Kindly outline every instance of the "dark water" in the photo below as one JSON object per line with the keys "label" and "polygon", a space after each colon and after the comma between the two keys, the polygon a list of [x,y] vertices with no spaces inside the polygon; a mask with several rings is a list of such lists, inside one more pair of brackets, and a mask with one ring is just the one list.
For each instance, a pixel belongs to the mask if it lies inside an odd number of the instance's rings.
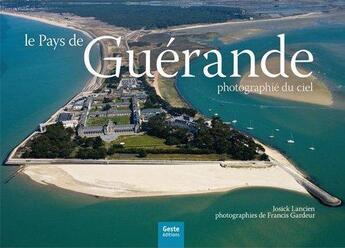
{"label": "dark water", "polygon": [[[344,245],[344,208],[331,209],[320,204],[312,198],[286,191],[262,188],[235,191],[230,193],[195,196],[148,198],[126,200],[100,199],[34,183],[24,176],[18,176],[7,184],[2,183],[16,168],[1,166],[1,238],[2,246],[27,247],[52,246],[67,247],[76,246],[89,247],[102,246],[106,247],[125,246],[156,246],[157,233],[156,226],[159,221],[185,221],[185,245],[198,247],[207,246],[339,246]],[[1,80],[1,158],[3,159],[10,150],[43,120],[74,94],[82,88],[85,80],[88,76],[78,58],[82,58],[82,50],[68,49],[54,53],[39,49],[32,51],[22,48],[22,37],[25,32],[69,35],[72,31],[21,19],[6,17],[0,22],[7,25],[1,41],[2,49],[2,68],[7,68]],[[295,111],[287,111],[288,116],[284,117],[279,113],[283,110],[253,108],[256,114],[251,117],[256,128],[255,135],[270,133],[270,127],[276,126],[281,128],[283,137],[293,128],[297,144],[291,151],[284,147],[284,139],[274,145],[282,148],[325,187],[341,197],[344,193],[341,187],[344,177],[344,170],[341,166],[344,156],[340,154],[344,144],[340,120],[344,117],[341,110],[330,110],[314,109],[307,105],[305,112],[297,116]],[[251,219],[233,221],[228,219],[215,220],[215,214],[220,212],[225,213],[266,212],[272,210],[272,205],[290,205],[315,207],[316,218],[308,220],[298,219]],[[180,86],[184,96],[194,104],[197,108],[206,112],[210,106],[222,116],[232,118],[233,109],[237,108],[237,119],[244,122],[246,114],[233,104],[220,105],[199,93],[200,101],[194,99],[188,91]],[[315,137],[317,165],[311,166],[310,162],[300,162],[302,155],[294,157],[293,149],[309,144],[307,137]],[[312,130],[305,128],[306,123],[315,123]],[[294,122],[284,123],[291,118],[301,118]],[[327,130],[317,128],[326,125],[321,123],[327,123]],[[213,91],[205,83],[200,86]],[[320,111],[328,121],[320,119]],[[317,152],[327,148],[327,154]],[[15,71],[10,78],[5,74]],[[335,141],[335,147],[326,148]],[[258,117],[266,113],[265,120]],[[17,54],[12,59],[9,54]],[[309,155],[308,160],[315,161]],[[202,99],[209,103],[203,104]],[[252,109],[247,106],[246,111]],[[331,139],[326,137],[327,132]]]}

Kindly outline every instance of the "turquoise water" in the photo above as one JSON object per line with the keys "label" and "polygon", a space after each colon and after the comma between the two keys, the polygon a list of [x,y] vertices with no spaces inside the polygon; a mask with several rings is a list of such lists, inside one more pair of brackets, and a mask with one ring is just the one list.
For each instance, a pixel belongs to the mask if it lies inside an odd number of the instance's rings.
{"label": "turquoise water", "polygon": [[[211,116],[217,112],[225,121],[238,120],[237,127],[245,131],[251,122],[255,129],[250,133],[266,143],[278,148],[285,153],[313,178],[331,192],[345,199],[345,191],[342,183],[345,178],[345,169],[343,165],[345,160],[345,139],[345,131],[344,127],[345,121],[345,76],[343,72],[345,65],[345,26],[334,27],[322,26],[303,30],[291,31],[286,34],[287,49],[290,53],[300,49],[309,49],[313,54],[316,62],[309,65],[310,69],[328,85],[333,93],[336,107],[327,107],[276,100],[271,98],[248,95],[241,93],[227,93],[217,94],[217,85],[222,83],[235,84],[239,79],[228,78],[224,79],[216,78],[200,80],[203,76],[201,68],[206,64],[204,60],[195,60],[191,67],[196,74],[196,78],[179,78],[177,85],[180,92],[193,106],[206,115]],[[232,68],[230,50],[249,48],[255,52],[257,59],[261,58],[262,54],[278,45],[277,33],[247,40],[240,43],[221,47],[222,53],[225,57],[224,62],[225,74],[230,75],[231,73],[228,68]],[[239,61],[242,72],[246,72],[248,63],[246,58]],[[297,143],[293,145],[287,144],[286,140],[290,138],[292,134]],[[311,152],[308,148],[315,145],[316,150]],[[268,138],[272,134],[276,135],[274,139]],[[276,132],[277,127],[280,131]]]}
{"label": "turquoise water", "polygon": [[[229,193],[198,196],[167,197],[115,200],[96,198],[34,183],[24,176],[18,176],[7,184],[3,181],[17,168],[1,166],[1,238],[2,246],[27,247],[58,247],[85,246],[90,247],[101,246],[105,247],[126,246],[157,246],[157,222],[162,221],[185,221],[185,229],[186,245],[198,247],[223,246],[337,246],[344,245],[344,208],[329,208],[322,205],[312,198],[286,191],[260,188],[236,191]],[[83,87],[84,81],[88,76],[81,61],[83,49],[63,49],[58,54],[44,49],[24,50],[22,46],[23,33],[48,33],[67,36],[73,31],[50,26],[35,22],[9,17],[2,18],[1,23],[2,36],[1,41],[2,50],[1,101],[1,160],[5,159],[6,154],[41,122]],[[341,187],[344,177],[341,164],[345,155],[337,154],[344,147],[342,123],[343,113],[341,109],[323,109],[302,105],[278,102],[279,104],[299,108],[303,107],[301,112],[288,111],[285,118],[280,112],[286,109],[246,107],[245,111],[253,111],[254,134],[258,136],[262,133],[262,140],[269,141],[265,138],[272,126],[281,128],[281,137],[274,145],[281,148],[322,185],[344,199]],[[270,211],[273,205],[283,205],[312,206],[316,208],[317,218],[310,220],[277,220],[271,219],[234,221],[213,219],[217,212],[234,213]],[[185,97],[206,114],[210,106],[222,116],[231,119],[235,108],[238,121],[245,123],[251,114],[244,114],[238,104],[248,104],[240,99],[236,104],[220,103],[206,97],[201,91],[198,97],[208,101],[208,106],[192,97],[184,83],[179,86]],[[293,151],[310,144],[310,136],[316,139],[312,141],[317,149],[313,155],[318,157],[295,155]],[[293,129],[296,141],[296,147],[288,149],[284,142],[291,128]],[[277,105],[277,101],[247,98],[255,104]],[[212,92],[212,87],[206,82],[199,85]],[[312,129],[305,129],[306,123],[313,123]],[[265,115],[265,120],[261,120],[257,114]],[[327,153],[317,153],[322,149],[327,149]],[[328,129],[317,129],[327,124]],[[291,121],[284,123],[292,117],[297,123]],[[223,101],[233,101],[224,97]],[[317,161],[316,166],[310,163]],[[335,147],[326,148],[330,144]],[[337,80],[332,83],[336,86]]]}
{"label": "turquoise water", "polygon": [[[78,48],[69,46],[59,47],[55,50],[46,46],[24,47],[24,35],[28,33],[28,36],[33,37],[38,41],[38,34],[44,34],[49,37],[63,37],[67,39],[71,38],[75,32],[87,42],[89,39],[82,34],[73,30],[61,28],[49,25],[43,25],[38,22],[1,15],[1,127],[1,158],[7,155],[9,149],[13,147],[22,139],[38,126],[39,123],[45,120],[68,100],[82,89],[90,76],[85,68],[83,61],[83,47]],[[96,64],[99,51],[93,51],[92,56],[92,61]]]}
{"label": "turquoise water", "polygon": [[[344,185],[345,177],[345,139],[345,111],[344,107],[345,99],[345,77],[344,73],[345,65],[345,26],[325,26],[322,25],[307,29],[290,31],[286,33],[287,47],[289,54],[300,49],[308,49],[314,54],[315,62],[307,68],[312,69],[315,75],[322,79],[332,91],[336,105],[332,107],[322,107],[314,105],[296,103],[239,93],[217,93],[217,85],[222,83],[233,84],[239,82],[231,78],[224,79],[218,78],[204,79],[202,69],[206,62],[201,59],[195,60],[191,67],[196,74],[196,78],[179,78],[177,86],[182,96],[192,105],[205,115],[210,116],[217,113],[226,121],[237,119],[236,127],[246,132],[250,122],[254,128],[250,133],[265,143],[277,148],[289,157],[317,183],[340,198],[345,200],[345,189]],[[277,32],[271,34],[246,40],[239,43],[221,46],[222,53],[225,57],[224,61],[225,74],[230,76],[232,66],[231,62],[230,51],[236,49],[249,49],[253,50],[258,59],[266,52],[279,44]],[[326,221],[322,224],[329,226],[325,230],[334,232],[334,236],[340,228],[344,231],[345,209],[341,207],[336,209],[327,209],[327,216],[337,219],[333,222]],[[247,59],[241,59],[240,64],[240,72],[245,73],[249,67]],[[285,141],[290,138],[292,134],[296,142],[293,146]],[[317,149],[313,152],[307,148],[313,146]],[[330,228],[331,222],[336,228]],[[274,140],[268,137],[273,134]],[[321,226],[320,230],[325,231]],[[274,131],[278,128],[279,132]],[[344,245],[344,237],[342,241]]]}

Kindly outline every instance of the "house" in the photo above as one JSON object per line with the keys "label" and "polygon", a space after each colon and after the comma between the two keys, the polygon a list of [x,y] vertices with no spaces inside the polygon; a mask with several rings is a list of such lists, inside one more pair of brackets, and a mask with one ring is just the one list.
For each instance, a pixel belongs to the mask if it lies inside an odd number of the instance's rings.
{"label": "house", "polygon": [[82,137],[92,138],[93,137],[100,137],[104,140],[106,141],[110,141],[114,140],[120,135],[129,135],[139,131],[139,126],[135,124],[133,124],[115,125],[112,121],[109,121],[106,125],[102,126],[87,126],[81,125],[79,126],[77,131],[79,136]]}
{"label": "house", "polygon": [[91,108],[91,106],[93,102],[93,98],[94,97],[91,96],[87,97],[87,98],[83,105],[83,109],[85,109],[90,110]]}
{"label": "house", "polygon": [[150,118],[156,115],[158,115],[165,112],[162,108],[148,108],[144,109],[141,109],[141,115],[140,117],[143,122],[147,122],[149,119]]}
{"label": "house", "polygon": [[81,99],[76,101],[73,103],[72,109],[76,111],[78,111],[82,110],[84,105],[85,99]]}
{"label": "house", "polygon": [[62,112],[58,117],[57,123],[58,122],[59,122],[63,124],[64,128],[74,128],[78,125],[78,121],[74,119],[72,119],[73,115],[72,113],[64,112]]}
{"label": "house", "polygon": [[196,132],[198,128],[198,127],[197,123],[195,123],[193,118],[189,116],[185,115],[179,115],[181,116],[174,117],[168,120],[169,125],[170,125],[173,127],[183,128],[187,129],[192,132]]}
{"label": "house", "polygon": [[117,86],[117,90],[124,89],[130,90],[131,89],[137,89],[141,87],[140,82],[141,84],[141,81],[135,78],[130,77],[126,77],[121,79],[119,85]]}

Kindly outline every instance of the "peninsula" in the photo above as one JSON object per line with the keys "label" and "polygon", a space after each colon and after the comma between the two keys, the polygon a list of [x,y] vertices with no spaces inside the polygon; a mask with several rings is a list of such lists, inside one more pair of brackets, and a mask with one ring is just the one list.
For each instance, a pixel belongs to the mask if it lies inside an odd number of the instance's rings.
{"label": "peninsula", "polygon": [[[132,197],[225,192],[236,188],[261,186],[281,188],[315,196],[327,205],[336,206],[341,204],[340,200],[332,196],[314,184],[280,153],[258,142],[251,137],[226,124],[218,116],[208,120],[184,103],[183,107],[174,105],[157,91],[145,77],[137,79],[128,75],[128,65],[124,64],[121,68],[121,77],[103,80],[98,78],[91,79],[84,89],[53,115],[12,151],[7,160],[8,165],[26,165],[20,170],[38,183],[55,185],[62,188],[86,194],[108,197]],[[148,45],[159,47],[154,43],[138,44],[141,37],[146,38],[157,32],[155,31],[148,35],[143,31],[131,31],[124,28],[120,28],[98,21],[67,14],[58,14],[42,12],[20,12],[7,10],[1,14],[8,14],[53,24],[59,23],[65,27],[82,30],[93,37],[108,34],[125,37],[126,43],[115,52],[124,53],[130,45],[139,50]],[[100,43],[101,57],[113,55],[115,46],[111,41]],[[114,70],[114,62],[102,61],[97,70],[105,74]],[[202,44],[189,41],[193,46],[206,47]],[[139,57],[136,69],[141,70]],[[158,30],[159,35],[169,31]]]}

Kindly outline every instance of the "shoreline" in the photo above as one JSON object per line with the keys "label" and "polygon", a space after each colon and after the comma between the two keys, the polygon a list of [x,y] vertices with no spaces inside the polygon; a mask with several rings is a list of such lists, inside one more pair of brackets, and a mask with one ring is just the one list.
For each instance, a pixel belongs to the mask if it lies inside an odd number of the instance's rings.
{"label": "shoreline", "polygon": [[[253,183],[255,184],[246,183],[245,185],[241,184],[234,185],[228,186],[229,180],[234,178],[227,178],[226,183],[224,187],[211,185],[205,185],[207,189],[200,189],[194,190],[187,187],[187,192],[174,192],[174,190],[168,191],[168,193],[158,194],[159,195],[190,194],[200,193],[221,192],[227,191],[238,188],[245,187],[251,187],[249,186],[258,187],[262,186],[267,187],[285,188],[305,193],[307,194],[307,190],[296,181],[296,176],[304,177],[304,175],[298,171],[294,165],[289,161],[278,151],[271,149],[271,154],[267,155],[274,157],[274,168],[278,171],[280,176],[278,182],[272,181],[275,177],[270,177],[271,181],[268,181],[264,174],[261,179],[260,183]],[[69,176],[73,177],[74,176],[90,176],[90,170],[87,174],[86,172],[82,173],[82,170],[88,169],[85,164],[81,165],[79,164],[80,167],[76,174],[69,168],[65,168],[61,167],[63,165],[54,165],[49,162],[49,166],[44,164],[36,165],[31,165],[25,168],[23,172],[28,175],[34,180],[40,182],[44,182],[49,184],[53,184],[59,187],[65,188],[63,183],[57,183],[55,184],[51,182],[49,183],[46,178],[42,179],[34,177],[28,168],[40,168],[44,171],[43,176],[47,176],[45,170],[51,166],[50,168],[56,168],[64,170],[69,170]],[[81,96],[86,93],[93,91],[92,86],[97,86],[98,78],[92,77],[86,85],[82,91],[77,94],[49,118],[45,123],[47,124],[54,120],[64,107],[76,98]],[[21,13],[19,14],[10,13],[9,15],[25,18],[41,22],[66,28],[70,28],[87,34],[92,37],[96,34],[91,33],[93,32],[88,33],[87,31],[79,29],[79,28],[55,22],[51,20],[41,21],[46,19],[26,15]],[[20,146],[22,145],[35,134],[35,132],[30,135],[13,150],[10,154],[7,161],[16,160],[12,158],[12,157]],[[149,182],[154,181],[159,182],[165,184],[164,179],[163,181],[152,180],[149,173],[145,173],[147,177],[145,182]],[[287,186],[281,185],[285,178],[294,186]],[[100,43],[101,58],[105,55],[101,52],[105,52],[105,45]],[[245,173],[243,175],[248,176],[248,168],[242,169],[235,168],[238,170],[245,170]],[[195,177],[198,178],[198,170],[195,170],[196,174],[190,176],[196,180]],[[101,60],[101,70],[104,70],[105,65],[103,60]],[[87,192],[82,192],[77,189],[72,190],[74,191],[87,194]],[[84,184],[82,179],[80,184],[79,182],[79,188]],[[72,167],[77,168],[78,165],[69,164]],[[195,166],[203,166],[197,163],[193,162],[193,165],[198,164]],[[98,169],[107,167],[100,167],[99,165],[95,165]],[[240,161],[226,161],[230,163],[236,162],[237,163]],[[94,179],[91,174],[91,179],[89,177],[88,180],[96,180]],[[20,163],[26,164],[28,163],[22,160]],[[31,159],[29,165],[34,163],[30,163],[36,159]],[[92,183],[90,187],[97,187],[97,184],[92,186]],[[142,196],[143,192],[140,193],[136,193],[140,195],[138,196]],[[252,163],[252,161],[246,161],[246,163]],[[5,11],[1,11],[1,14],[6,13]],[[50,178],[52,181],[53,177],[51,174]],[[223,171],[221,168],[222,173],[216,176],[222,175]],[[150,193],[149,196],[153,196],[155,195]],[[140,165],[142,170],[144,165]],[[151,166],[149,166],[143,170],[146,170]],[[121,171],[125,170],[122,166]],[[156,185],[156,188],[159,188],[159,185]],[[283,161],[282,158],[286,160],[287,161]],[[206,162],[211,163],[210,160]],[[184,169],[188,168],[187,165]],[[89,91],[85,91],[86,88]],[[273,150],[276,153],[272,153]],[[284,175],[282,179],[281,175]],[[165,173],[163,171],[163,176]],[[176,84],[173,85],[176,87]],[[110,174],[106,173],[105,175]],[[265,148],[268,146],[264,146]],[[200,167],[196,169],[200,169]],[[211,188],[207,188],[209,186]],[[293,182],[292,184],[291,179]]]}
{"label": "shoreline", "polygon": [[277,21],[294,19],[305,18],[312,18],[323,13],[319,12],[310,12],[308,13],[300,14],[289,16],[285,16],[277,18],[273,18],[259,19],[253,20],[235,21],[233,20],[225,22],[218,23],[204,24],[196,24],[187,26],[185,25],[174,27],[168,28],[165,30],[172,31],[179,31],[191,29],[202,28],[214,27],[226,25],[230,25],[243,24],[257,22]]}
{"label": "shoreline", "polygon": [[[279,166],[255,167],[250,168],[244,165],[241,169],[242,163],[237,161],[228,162],[240,165],[237,167],[232,167],[222,168],[218,162],[205,162],[201,164],[189,163],[187,161],[182,164],[171,162],[171,164],[152,164],[148,165],[136,164],[119,164],[105,165],[101,166],[96,164],[68,164],[50,165],[44,164],[27,166],[21,171],[35,182],[46,185],[53,185],[68,190],[94,196],[113,198],[149,197],[158,196],[187,195],[227,192],[240,188],[257,187],[267,187],[287,190],[303,194],[308,196],[308,192],[283,170]],[[267,173],[272,176],[268,179],[266,177]],[[281,181],[282,177],[285,177],[283,183]]]}
{"label": "shoreline", "polygon": [[[95,76],[91,76],[86,82],[82,90],[76,93],[67,100],[65,104],[64,104],[56,111],[40,124],[48,125],[55,120],[60,113],[66,106],[76,99],[83,96],[84,94],[88,94],[89,92],[99,88],[98,83],[100,86],[103,80],[104,79],[100,79]],[[77,27],[72,26],[57,22],[58,21],[44,19],[44,18],[32,16],[30,15],[26,15],[22,13],[14,13],[10,11],[6,10],[1,10],[0,15],[6,15],[19,18],[23,18],[28,20],[40,22],[46,24],[63,28],[71,29],[82,33],[88,37],[88,38],[93,39],[97,36],[90,32],[90,33]],[[4,162],[5,164],[12,159],[19,148],[24,145],[24,144],[38,133],[37,128],[30,133],[16,146],[11,150]],[[105,67],[103,58],[104,54],[105,46],[101,41],[99,44],[100,55],[100,59],[96,71],[101,72]]]}
{"label": "shoreline", "polygon": [[54,26],[70,29],[77,31],[82,33],[91,39],[96,38],[94,37],[86,31],[69,25],[52,20],[44,19],[46,18],[37,17],[29,15],[24,14],[20,12],[17,13],[11,12],[7,10],[2,10],[1,9],[0,14],[21,18],[22,18],[26,19],[43,23]]}
{"label": "shoreline", "polygon": [[[236,36],[235,40],[229,41],[222,41],[225,46],[233,42],[238,42],[244,39],[251,37],[255,37],[257,33],[259,35],[266,32],[271,32],[268,30],[260,29],[257,27],[252,27],[252,25],[257,25],[263,22],[272,24],[275,22],[283,22],[287,20],[307,20],[316,18],[325,15],[321,12],[308,12],[310,13],[300,14],[275,18],[258,19],[254,20],[235,21],[233,20],[225,22],[220,23],[202,24],[182,25],[159,30],[160,31],[155,32],[154,30],[151,30],[152,33],[171,33],[175,34],[184,33],[183,30],[195,29],[199,29],[203,30],[204,28],[213,27],[222,27],[241,25],[242,27],[242,24],[250,26],[251,33],[249,35],[247,32],[243,33],[236,33],[235,31]],[[178,76],[174,78],[166,79],[173,81],[173,85],[169,86],[171,91],[176,92],[177,96],[175,100],[181,102],[189,107],[193,108],[191,104],[181,95],[177,85]],[[158,80],[158,88],[161,93],[162,91],[160,87],[164,88],[168,86],[161,86]],[[224,38],[219,31],[214,31],[220,35],[218,38],[221,40]],[[324,105],[329,106],[333,105],[333,101],[331,98],[331,103],[328,102]],[[266,95],[262,94],[262,96],[267,97],[271,97]],[[201,31],[201,33],[205,33],[207,31]],[[197,58],[192,58],[191,62],[192,61]],[[299,100],[295,102],[304,102]],[[181,68],[179,66],[178,72]],[[200,34],[197,31],[196,34]]]}
{"label": "shoreline", "polygon": [[[332,93],[326,84],[314,74],[307,78],[300,78],[293,74],[290,67],[285,66],[285,71],[289,76],[288,80],[280,76],[275,78],[271,78],[265,75],[260,68],[258,62],[254,65],[260,78],[248,78],[249,72],[247,71],[241,79],[238,85],[244,87],[252,88],[265,87],[265,83],[269,86],[278,85],[280,90],[276,91],[261,91],[263,92],[250,91],[250,94],[258,96],[270,97],[270,98],[283,100],[301,103],[311,104],[329,107],[333,106],[334,102],[333,98]],[[276,72],[279,70],[279,57],[273,57],[267,60],[268,64],[268,70]],[[299,91],[295,89],[304,85],[312,87],[310,91]],[[292,91],[293,92],[283,91],[284,83],[295,90]],[[287,59],[285,61],[286,65],[291,62]],[[299,70],[305,73],[305,69],[303,68]]]}
{"label": "shoreline", "polygon": [[[23,14],[26,12],[20,12],[16,13],[12,11],[5,10],[1,10],[0,15],[6,15],[19,18],[23,18],[29,20],[43,23],[49,25],[65,28],[77,31],[83,34],[89,38],[91,40],[97,37],[91,32],[89,32],[80,28],[76,26],[69,25],[65,23],[57,22],[56,20],[48,19],[42,17],[38,17],[26,14]],[[67,103],[62,106],[62,108],[66,105],[77,96],[90,90],[89,88],[90,88],[94,87],[99,79],[95,76],[91,76],[87,81],[85,85],[82,90],[72,97]],[[104,45],[101,41],[99,44],[100,55],[100,59],[97,65],[96,72],[100,72],[104,66],[103,63],[103,55]]]}

